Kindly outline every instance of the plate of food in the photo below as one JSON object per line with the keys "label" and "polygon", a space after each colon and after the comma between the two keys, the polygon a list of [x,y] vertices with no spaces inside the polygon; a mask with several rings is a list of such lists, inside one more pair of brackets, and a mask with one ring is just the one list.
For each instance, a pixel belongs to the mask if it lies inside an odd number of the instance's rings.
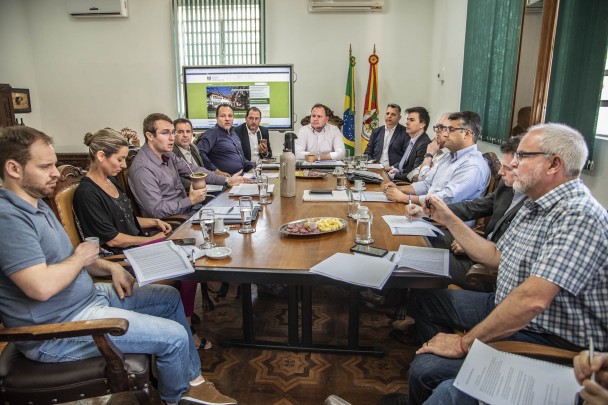
{"label": "plate of food", "polygon": [[317,217],[313,218],[307,218],[294,221],[284,224],[279,227],[279,231],[284,235],[297,236],[311,236],[325,234],[335,232],[345,228],[346,226],[346,221],[340,218],[332,217]]}
{"label": "plate of food", "polygon": [[327,173],[320,172],[312,170],[299,170],[295,172],[296,179],[297,178],[318,179],[325,178],[327,174]]}

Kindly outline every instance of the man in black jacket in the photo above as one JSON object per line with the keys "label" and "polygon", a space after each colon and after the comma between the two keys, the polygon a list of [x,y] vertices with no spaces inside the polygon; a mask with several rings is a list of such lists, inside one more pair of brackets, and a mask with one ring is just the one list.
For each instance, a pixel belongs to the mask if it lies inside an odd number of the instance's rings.
{"label": "man in black jacket", "polygon": [[388,104],[385,113],[385,125],[378,128],[374,129],[370,137],[366,148],[364,154],[368,155],[368,159],[382,164],[386,166],[396,165],[402,157],[407,144],[406,138],[409,140],[404,126],[398,123],[401,117],[401,107],[396,104]]}
{"label": "man in black jacket", "polygon": [[272,152],[269,139],[269,134],[268,129],[260,125],[262,117],[261,111],[256,107],[252,107],[247,110],[246,117],[246,122],[238,126],[235,130],[240,139],[242,148],[246,159],[250,161],[257,161],[264,158],[268,158],[272,157]]}
{"label": "man in black jacket", "polygon": [[413,107],[405,110],[407,114],[405,127],[409,137],[406,137],[404,152],[398,163],[393,165],[389,172],[389,177],[393,180],[403,180],[408,181],[407,176],[410,172],[419,166],[422,162],[426,153],[427,145],[432,141],[426,132],[429,126],[430,118],[428,111],[423,107]]}
{"label": "man in black jacket", "polygon": [[[484,230],[484,238],[496,243],[504,233],[520,208],[523,204],[526,198],[522,193],[515,193],[512,187],[514,179],[512,169],[509,164],[512,160],[522,136],[508,138],[500,147],[503,156],[501,169],[499,173],[502,177],[495,191],[477,199],[469,201],[464,201],[448,205],[454,214],[464,221],[474,220],[491,216]],[[483,290],[483,286],[475,286],[466,282],[465,277],[467,272],[474,263],[466,254],[451,234],[446,229],[444,237],[440,235],[436,238],[430,238],[433,247],[451,249],[453,254],[450,258],[450,274],[452,278],[451,282],[469,290]],[[410,209],[412,216],[420,218],[423,214],[422,207],[415,205]]]}

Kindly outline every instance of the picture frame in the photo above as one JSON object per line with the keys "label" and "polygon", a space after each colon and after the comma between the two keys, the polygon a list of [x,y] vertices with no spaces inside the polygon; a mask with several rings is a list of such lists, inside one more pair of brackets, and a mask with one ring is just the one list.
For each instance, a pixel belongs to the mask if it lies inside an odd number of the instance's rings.
{"label": "picture frame", "polygon": [[29,89],[21,89],[13,88],[11,92],[11,96],[14,112],[15,113],[27,113],[31,112],[31,106],[30,93]]}

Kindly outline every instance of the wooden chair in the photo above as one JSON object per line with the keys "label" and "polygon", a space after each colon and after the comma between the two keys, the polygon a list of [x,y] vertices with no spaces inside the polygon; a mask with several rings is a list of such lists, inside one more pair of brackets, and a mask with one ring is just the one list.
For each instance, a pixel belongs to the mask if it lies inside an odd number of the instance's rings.
{"label": "wooden chair", "polygon": [[[490,169],[490,177],[489,182],[484,195],[494,192],[498,185],[501,177],[498,173],[502,164],[494,152],[487,152],[483,154],[483,157],[486,161]],[[479,218],[475,223],[474,230],[481,235],[483,235],[485,227],[489,221],[490,217]]]}
{"label": "wooden chair", "polygon": [[[139,404],[160,405],[160,399],[152,384],[152,378],[150,356],[145,354],[124,354],[109,340],[109,335],[116,336],[124,335],[128,329],[128,321],[120,318],[105,319],[0,329],[0,341],[9,342],[0,356],[0,404],[50,404],[74,401],[122,392],[132,392]],[[102,356],[83,360],[53,363],[38,362],[26,358],[17,348],[13,342],[24,341],[36,341],[91,335]]]}
{"label": "wooden chair", "polygon": [[73,211],[73,200],[75,191],[79,184],[81,179],[86,173],[83,169],[69,165],[63,165],[58,167],[60,174],[54,193],[49,198],[49,204],[68,235],[73,246],[75,248],[82,242],[83,238],[76,221]]}

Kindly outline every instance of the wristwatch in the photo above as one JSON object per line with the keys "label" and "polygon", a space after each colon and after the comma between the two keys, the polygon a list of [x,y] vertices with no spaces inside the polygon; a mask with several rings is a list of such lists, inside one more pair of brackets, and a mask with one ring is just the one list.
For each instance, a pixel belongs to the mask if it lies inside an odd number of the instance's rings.
{"label": "wristwatch", "polygon": [[426,158],[433,158],[434,156],[434,155],[430,153],[427,153],[423,156]]}

